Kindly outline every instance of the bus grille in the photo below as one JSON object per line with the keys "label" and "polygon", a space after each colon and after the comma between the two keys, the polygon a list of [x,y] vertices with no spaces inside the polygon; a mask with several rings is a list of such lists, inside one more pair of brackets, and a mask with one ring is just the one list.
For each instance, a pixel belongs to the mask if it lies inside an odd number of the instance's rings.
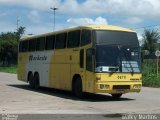
{"label": "bus grille", "polygon": [[114,91],[116,89],[120,90],[118,89],[130,89],[130,85],[114,85],[113,87]]}

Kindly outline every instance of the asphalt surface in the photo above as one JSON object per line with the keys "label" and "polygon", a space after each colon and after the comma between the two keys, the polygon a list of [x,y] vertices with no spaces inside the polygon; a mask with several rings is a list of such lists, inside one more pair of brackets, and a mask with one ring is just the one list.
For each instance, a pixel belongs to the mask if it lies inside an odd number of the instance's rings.
{"label": "asphalt surface", "polygon": [[40,90],[33,90],[29,88],[28,84],[17,80],[17,76],[14,74],[0,73],[0,112],[1,116],[0,119],[4,117],[6,114],[11,115],[17,115],[20,120],[29,120],[33,119],[40,120],[38,119],[45,120],[49,120],[56,119],[60,120],[63,119],[67,120],[72,119],[76,119],[78,120],[83,119],[102,120],[107,118],[107,120],[113,119],[115,120],[122,119],[122,116],[126,114],[160,114],[160,88],[151,88],[143,87],[141,93],[131,93],[123,95],[122,98],[117,100],[112,98],[109,94],[96,94],[98,95],[90,94],[86,94],[85,99],[80,99],[82,100],[76,98],[69,92],[51,89],[45,88],[40,88]]}

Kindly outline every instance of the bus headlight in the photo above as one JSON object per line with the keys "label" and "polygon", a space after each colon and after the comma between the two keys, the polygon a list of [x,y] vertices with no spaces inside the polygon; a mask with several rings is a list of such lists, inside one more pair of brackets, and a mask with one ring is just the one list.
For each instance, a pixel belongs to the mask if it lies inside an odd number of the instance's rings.
{"label": "bus headlight", "polygon": [[104,84],[100,84],[100,89],[109,89],[109,85]]}
{"label": "bus headlight", "polygon": [[109,85],[105,85],[105,89],[109,89]]}
{"label": "bus headlight", "polygon": [[133,85],[133,89],[141,89],[141,85],[139,84],[135,85]]}

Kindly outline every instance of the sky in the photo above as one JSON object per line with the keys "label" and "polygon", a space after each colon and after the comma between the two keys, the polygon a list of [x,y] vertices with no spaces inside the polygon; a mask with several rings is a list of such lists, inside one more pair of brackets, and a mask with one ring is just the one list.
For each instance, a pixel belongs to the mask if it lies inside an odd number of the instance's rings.
{"label": "sky", "polygon": [[0,32],[16,31],[17,27],[17,17],[19,21],[19,26],[23,26],[27,28],[25,34],[39,34],[48,32],[53,31],[54,21],[54,12],[49,8],[57,7],[56,14],[55,13],[56,30],[59,30],[76,26],[90,24],[106,24],[120,26],[136,30],[140,40],[142,38],[142,34],[144,30],[142,27],[149,26],[155,26],[152,28],[160,29],[160,0],[0,0]]}

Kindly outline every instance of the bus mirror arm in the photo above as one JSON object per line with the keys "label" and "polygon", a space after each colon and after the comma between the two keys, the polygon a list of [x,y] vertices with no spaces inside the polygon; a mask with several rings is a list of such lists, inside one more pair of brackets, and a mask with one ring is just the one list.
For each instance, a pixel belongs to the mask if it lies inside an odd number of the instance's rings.
{"label": "bus mirror arm", "polygon": [[95,55],[95,49],[93,47],[92,51],[92,55]]}

